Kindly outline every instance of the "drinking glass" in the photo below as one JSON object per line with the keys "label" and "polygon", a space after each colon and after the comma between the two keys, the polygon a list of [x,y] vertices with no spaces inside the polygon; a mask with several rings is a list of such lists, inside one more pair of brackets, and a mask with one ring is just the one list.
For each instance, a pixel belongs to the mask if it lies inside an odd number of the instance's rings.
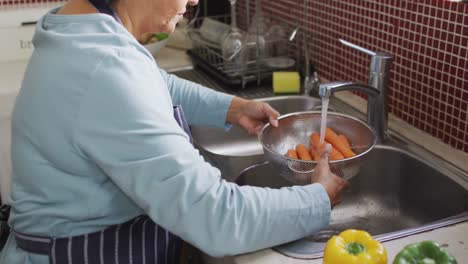
{"label": "drinking glass", "polygon": [[237,28],[236,19],[236,0],[229,0],[230,4],[231,12],[231,25],[229,33],[225,37],[222,42],[221,48],[225,70],[226,73],[231,76],[243,75],[246,65],[244,58],[244,53],[242,51],[244,44],[244,36],[241,31]]}
{"label": "drinking glass", "polygon": [[255,0],[255,13],[252,19],[252,21],[248,29],[247,34],[245,42],[248,46],[250,51],[248,55],[249,59],[254,59],[257,63],[257,65],[262,64],[265,58],[269,57],[268,46],[267,39],[265,35],[268,30],[263,14],[261,4],[261,0]]}

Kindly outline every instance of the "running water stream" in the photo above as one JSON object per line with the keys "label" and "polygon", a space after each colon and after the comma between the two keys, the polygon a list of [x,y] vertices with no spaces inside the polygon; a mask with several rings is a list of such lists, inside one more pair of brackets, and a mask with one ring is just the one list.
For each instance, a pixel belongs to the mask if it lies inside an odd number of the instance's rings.
{"label": "running water stream", "polygon": [[320,144],[323,144],[325,139],[325,133],[327,121],[327,113],[329,102],[329,98],[327,97],[322,97],[322,105],[321,118],[320,137]]}

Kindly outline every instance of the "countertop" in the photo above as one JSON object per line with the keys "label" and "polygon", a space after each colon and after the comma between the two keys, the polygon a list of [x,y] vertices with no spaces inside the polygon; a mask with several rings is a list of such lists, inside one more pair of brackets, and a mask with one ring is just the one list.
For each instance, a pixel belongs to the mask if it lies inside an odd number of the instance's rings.
{"label": "countertop", "polygon": [[[439,229],[387,242],[384,243],[388,256],[388,263],[391,263],[398,252],[407,244],[427,240],[433,240],[445,246],[445,249],[453,255],[457,259],[460,264],[465,263],[464,261],[468,259],[468,221],[460,224]],[[296,259],[284,256],[270,249],[266,249],[249,254],[215,259],[215,258],[206,257],[207,264],[276,264],[321,264],[323,259],[306,260]]]}
{"label": "countertop", "polygon": [[178,48],[168,47],[164,47],[156,53],[154,57],[159,66],[164,69],[168,72],[173,72],[188,69],[192,69],[193,67],[191,61],[189,57],[184,50]]}
{"label": "countertop", "polygon": [[[389,260],[392,260],[398,251],[402,249],[404,245],[414,242],[425,240],[434,240],[441,244],[446,245],[448,251],[456,257],[460,263],[468,258],[468,222],[467,222],[430,231],[383,243],[388,251]],[[16,61],[18,62],[0,63],[0,119],[10,112],[24,73],[26,65],[26,61]],[[265,264],[322,263],[321,259],[309,260],[303,260],[290,258],[282,255],[270,249],[267,249],[255,252],[232,257],[218,258],[205,257],[206,263],[232,263],[239,264],[248,263]],[[190,58],[186,55],[185,51],[177,48],[165,47],[155,55],[155,59],[160,66],[170,72],[182,69],[188,69],[192,68]],[[439,140],[435,139],[424,133],[407,127],[403,124],[399,124],[397,119],[391,117],[391,126],[401,126],[400,130],[412,130],[408,133],[415,135],[413,137],[417,139],[423,139],[422,145],[426,148],[431,149],[441,149],[448,155],[453,155],[458,162],[460,166],[466,169],[468,157],[466,153],[455,151],[439,142]],[[355,102],[348,102],[352,105],[355,104],[360,105],[359,99]]]}

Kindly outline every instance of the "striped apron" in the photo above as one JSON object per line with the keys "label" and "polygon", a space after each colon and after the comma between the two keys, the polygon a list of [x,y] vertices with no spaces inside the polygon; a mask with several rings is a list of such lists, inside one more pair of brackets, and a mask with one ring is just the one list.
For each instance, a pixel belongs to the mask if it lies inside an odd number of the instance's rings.
{"label": "striped apron", "polygon": [[[12,232],[15,237],[18,247],[28,252],[43,255],[48,255],[51,264],[174,264],[179,263],[182,244],[182,240],[168,231],[154,223],[148,216],[142,215],[124,223],[111,226],[101,231],[88,234],[70,237],[59,238],[55,238],[36,236],[25,234],[12,230]],[[190,131],[184,116],[183,111],[181,106],[174,106],[174,116],[178,123],[189,136],[191,143],[192,141]]]}

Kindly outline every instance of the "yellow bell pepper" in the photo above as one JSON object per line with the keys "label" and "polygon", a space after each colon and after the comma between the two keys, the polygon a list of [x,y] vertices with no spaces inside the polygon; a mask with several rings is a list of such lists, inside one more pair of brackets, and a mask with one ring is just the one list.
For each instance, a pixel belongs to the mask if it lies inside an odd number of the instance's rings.
{"label": "yellow bell pepper", "polygon": [[387,252],[383,245],[379,242],[373,239],[369,233],[359,230],[349,229],[344,231],[337,236],[334,236],[327,241],[324,253],[323,264],[387,264]]}

